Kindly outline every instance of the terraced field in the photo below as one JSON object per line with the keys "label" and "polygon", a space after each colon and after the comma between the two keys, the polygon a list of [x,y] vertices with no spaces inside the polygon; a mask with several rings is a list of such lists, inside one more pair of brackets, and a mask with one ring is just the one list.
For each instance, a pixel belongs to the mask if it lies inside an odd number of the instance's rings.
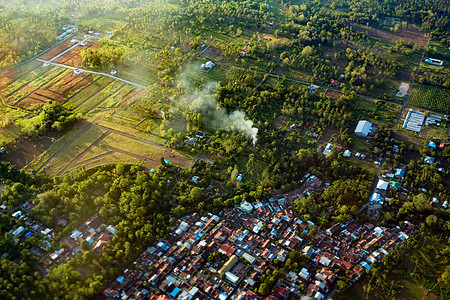
{"label": "terraced field", "polygon": [[[192,156],[176,151],[164,145],[165,139],[159,136],[159,129],[152,133],[143,133],[140,125],[149,120],[128,108],[143,95],[145,89],[104,75],[84,72],[80,75],[75,75],[73,68],[81,66],[81,51],[89,47],[100,47],[92,40],[87,46],[74,46],[74,44],[64,43],[49,51],[40,58],[43,62],[33,61],[13,71],[5,72],[0,78],[0,95],[4,104],[12,108],[17,108],[32,117],[30,109],[50,101],[56,101],[63,104],[86,117],[86,120],[76,125],[62,136],[52,139],[43,147],[25,160],[21,160],[21,166],[31,170],[41,171],[51,174],[61,175],[82,167],[87,168],[117,162],[139,163],[154,169],[162,157],[186,168],[192,164]],[[0,132],[10,142],[20,139],[22,118]],[[26,152],[27,147],[34,147],[32,142],[19,142],[20,148]],[[50,61],[61,64],[60,66],[49,65],[44,61]],[[127,77],[132,79],[133,75],[128,69]]]}

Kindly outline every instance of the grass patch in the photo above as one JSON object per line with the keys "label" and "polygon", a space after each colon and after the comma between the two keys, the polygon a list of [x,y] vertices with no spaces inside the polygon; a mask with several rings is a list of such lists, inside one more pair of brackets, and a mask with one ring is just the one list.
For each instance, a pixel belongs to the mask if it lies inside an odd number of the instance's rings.
{"label": "grass patch", "polygon": [[130,127],[110,122],[103,120],[99,120],[101,121],[97,122],[99,125],[119,131],[123,133],[129,134],[149,141],[161,144],[164,144],[166,140],[154,134],[144,133]]}
{"label": "grass patch", "polygon": [[124,99],[125,96],[133,90],[135,89],[135,87],[131,85],[126,85],[117,93],[113,96],[108,98],[102,103],[98,106],[101,108],[112,108],[118,106],[120,102]]}
{"label": "grass patch", "polygon": [[367,120],[372,123],[385,125],[389,126],[394,125],[398,116],[400,112],[401,106],[396,104],[388,103],[380,101],[376,101],[361,97],[357,96],[354,100],[352,104],[353,115],[355,120]]}
{"label": "grass patch", "polygon": [[76,163],[81,164],[86,161],[94,158],[103,154],[110,152],[109,150],[103,149],[99,147],[92,147],[92,148],[88,150],[82,158]]}
{"label": "grass patch", "polygon": [[123,84],[122,82],[116,81],[115,81],[104,89],[99,92],[98,91],[87,101],[81,104],[77,109],[77,111],[84,113],[88,113],[89,112],[97,106],[101,104],[109,98],[118,91]]}
{"label": "grass patch", "polygon": [[86,122],[80,122],[71,129],[63,134],[63,136],[54,143],[52,145],[47,151],[31,162],[24,169],[31,170],[37,170],[53,155],[77,135],[85,130]]}
{"label": "grass patch", "polygon": [[78,155],[88,147],[94,142],[102,135],[104,131],[96,127],[92,127],[85,132],[74,141],[68,148],[53,159],[44,169],[47,174],[56,174],[67,165]]}
{"label": "grass patch", "polygon": [[165,151],[166,150],[160,147],[147,144],[140,141],[134,140],[123,136],[118,134],[113,133],[108,136],[100,143],[100,147],[107,149],[111,147],[133,154],[147,158],[151,160],[158,161],[164,156]]}
{"label": "grass patch", "polygon": [[20,125],[16,124],[11,124],[5,128],[1,129],[0,134],[0,139],[4,140],[6,143],[10,143],[19,138],[21,134],[21,130],[22,128]]}
{"label": "grass patch", "polygon": [[127,110],[118,108],[118,109],[114,110],[114,112],[106,118],[106,122],[107,121],[121,125],[134,127],[138,125],[141,121],[141,117],[134,114]]}
{"label": "grass patch", "polygon": [[[104,165],[113,164],[120,162],[139,165],[144,163],[143,162],[143,161],[139,159],[123,154],[119,153],[114,153],[105,157],[94,160],[84,165],[83,164],[83,168],[88,169]],[[156,168],[159,164],[159,162],[147,161],[146,160],[145,165],[145,166],[153,168]],[[71,171],[75,170],[78,168],[73,168],[69,170]]]}
{"label": "grass patch", "polygon": [[365,153],[369,152],[369,146],[364,139],[360,138],[355,136],[356,137],[352,137],[353,141],[352,142],[352,148],[357,151],[359,152],[363,152]]}
{"label": "grass patch", "polygon": [[112,82],[112,80],[108,78],[104,77],[102,77],[97,81],[91,84],[78,93],[79,94],[73,95],[77,92],[71,95],[69,93],[69,100],[67,103],[68,106],[75,107],[80,104],[88,98],[92,96],[96,93],[103,87],[108,84]]}

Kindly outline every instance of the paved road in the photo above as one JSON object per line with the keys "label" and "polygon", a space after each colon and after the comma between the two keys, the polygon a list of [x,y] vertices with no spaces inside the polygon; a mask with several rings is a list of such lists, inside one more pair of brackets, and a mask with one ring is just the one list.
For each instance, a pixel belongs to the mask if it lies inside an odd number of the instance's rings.
{"label": "paved road", "polygon": [[100,75],[109,77],[113,79],[121,81],[125,83],[139,87],[145,89],[147,86],[130,81],[107,73],[100,72],[88,70],[66,65],[47,61],[40,59],[35,59],[38,61],[45,63],[47,62],[51,65],[67,68],[75,70],[76,68],[84,73],[88,73]]}

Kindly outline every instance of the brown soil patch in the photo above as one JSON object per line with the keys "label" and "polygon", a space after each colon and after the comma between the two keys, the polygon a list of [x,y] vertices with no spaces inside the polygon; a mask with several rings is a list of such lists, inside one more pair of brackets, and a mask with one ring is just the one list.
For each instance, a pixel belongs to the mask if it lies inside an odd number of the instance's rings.
{"label": "brown soil patch", "polygon": [[405,82],[411,82],[412,80],[412,74],[409,72],[402,71],[400,72],[402,75],[402,81]]}
{"label": "brown soil patch", "polygon": [[222,51],[222,50],[217,48],[211,47],[210,47],[200,56],[207,57],[213,59],[219,59],[218,56],[222,57],[222,55],[220,55]]}
{"label": "brown soil patch", "polygon": [[350,25],[356,29],[360,31],[367,31],[370,36],[376,38],[387,39],[385,40],[395,41],[399,39],[406,43],[411,41],[420,46],[426,46],[428,42],[428,33],[412,28],[412,25],[410,25],[406,28],[400,28],[397,32],[393,32],[375,29],[361,24],[351,23]]}
{"label": "brown soil patch", "polygon": [[70,51],[59,57],[53,61],[53,62],[70,66],[77,67],[81,67],[82,65],[82,59],[81,52],[86,49],[92,49],[92,50],[101,48],[101,47],[98,43],[94,42],[87,42],[89,43],[85,46],[80,46],[82,45],[77,46]]}
{"label": "brown soil patch", "polygon": [[[42,87],[38,89],[33,87],[25,86],[15,93],[15,94],[19,93],[23,95],[28,95],[17,105],[25,110],[35,104],[42,104],[48,101],[56,101],[63,104],[67,99],[67,95],[72,91],[78,90],[93,81],[92,75],[85,75],[77,76],[70,73],[57,80],[53,79]],[[16,102],[18,97],[9,97],[8,100],[11,103]]]}
{"label": "brown soil patch", "polygon": [[51,132],[42,137],[32,141],[23,139],[13,144],[7,145],[7,153],[2,155],[2,160],[8,161],[12,164],[17,166],[20,169],[26,166],[30,162],[43,153],[48,150],[53,143],[53,140],[59,139],[60,135],[55,132]]}
{"label": "brown soil patch", "polygon": [[44,60],[49,60],[51,59],[60,53],[66,50],[72,46],[74,45],[70,43],[66,41],[66,42],[63,43],[51,49],[38,58]]}
{"label": "brown soil patch", "polygon": [[279,115],[274,121],[273,125],[277,128],[281,128],[285,126],[288,121],[289,123],[290,119],[290,118],[284,115]]}
{"label": "brown soil patch", "polygon": [[325,93],[326,96],[330,97],[335,101],[339,99],[342,95],[343,94],[339,91],[333,90],[326,90]]}

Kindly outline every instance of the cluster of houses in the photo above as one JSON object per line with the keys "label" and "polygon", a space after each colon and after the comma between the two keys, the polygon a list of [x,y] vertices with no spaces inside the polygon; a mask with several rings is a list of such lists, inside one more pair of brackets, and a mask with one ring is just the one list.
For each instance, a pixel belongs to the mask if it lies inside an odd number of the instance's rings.
{"label": "cluster of houses", "polygon": [[62,32],[61,34],[57,36],[57,39],[60,40],[64,39],[66,36],[70,34],[75,32],[75,30],[76,30],[74,26],[69,24],[66,24],[61,28]]}
{"label": "cluster of houses", "polygon": [[[84,240],[88,242],[90,249],[97,253],[100,253],[105,245],[111,240],[117,229],[110,225],[108,227],[98,214],[95,214],[76,229],[71,232],[70,236],[66,237],[62,240],[64,247],[49,254],[44,257],[42,267],[38,269],[45,275],[46,275],[50,267],[67,262],[71,258],[81,251],[81,245]],[[64,226],[68,223],[64,221],[65,222]]]}
{"label": "cluster of houses", "polygon": [[322,233],[317,234],[303,250],[304,255],[312,258],[312,262],[305,266],[301,271],[294,285],[307,284],[306,294],[312,298],[317,299],[324,299],[327,293],[333,286],[336,276],[334,272],[338,269],[342,270],[350,283],[353,283],[378,262],[392,249],[408,238],[416,231],[420,228],[420,222],[415,223],[405,222],[403,228],[398,227],[392,228],[376,227],[370,223],[362,224],[364,225],[353,222],[346,224],[337,223]]}
{"label": "cluster of houses", "polygon": [[[209,214],[205,216],[195,214],[182,218],[173,226],[171,234],[165,239],[158,240],[155,246],[148,248],[134,263],[135,267],[126,270],[104,290],[101,297],[105,299],[142,299],[146,297],[153,299],[259,299],[252,290],[257,288],[258,279],[266,271],[270,264],[276,261],[285,262],[292,250],[301,250],[303,239],[298,235],[302,232],[309,232],[315,223],[301,220],[288,208],[293,200],[307,196],[315,190],[323,187],[323,182],[315,176],[308,175],[302,180],[303,184],[300,189],[265,200],[258,201],[254,203],[243,202],[232,209],[226,209],[218,215]],[[290,293],[287,287],[278,286],[274,291],[273,297]]]}
{"label": "cluster of houses", "polygon": [[[424,163],[428,164],[432,165],[431,164],[435,163],[435,158],[436,157],[430,156],[435,154],[435,151],[440,150],[444,150],[448,145],[445,141],[439,142],[436,140],[430,140],[427,145],[427,153],[430,155],[425,156],[424,161]],[[442,168],[438,168],[438,172],[439,171],[443,172],[445,170]],[[447,138],[447,143],[450,139],[450,138]],[[437,162],[438,164],[440,163],[438,162]]]}
{"label": "cluster of houses", "polygon": [[182,218],[173,226],[172,232],[167,238],[158,240],[154,246],[150,247],[134,262],[134,266],[127,269],[102,292],[100,299],[153,299],[157,300],[174,299],[186,300],[197,299],[261,299],[255,292],[259,285],[259,278],[275,263],[288,261],[290,251],[302,251],[309,259],[298,273],[291,270],[274,285],[270,296],[266,299],[277,300],[288,299],[291,295],[306,294],[311,299],[324,299],[334,288],[337,277],[336,269],[342,269],[351,283],[355,281],[388,253],[389,250],[398,245],[420,227],[405,221],[404,228],[381,228],[368,223],[363,225],[353,222],[342,224],[338,223],[310,239],[304,234],[317,226],[309,220],[304,221],[297,217],[289,208],[291,201],[306,196],[315,190],[323,187],[323,182],[315,176],[307,176],[301,189],[254,203],[243,202],[235,207],[223,210],[219,215],[210,214],[202,216],[196,213]]}
{"label": "cluster of houses", "polygon": [[396,169],[389,169],[378,181],[374,193],[371,195],[369,203],[370,205],[374,205],[378,204],[383,205],[385,201],[388,201],[389,191],[401,190],[402,183],[401,183],[405,176],[407,172],[402,168],[398,168]]}
{"label": "cluster of houses", "polygon": [[[47,250],[51,245],[51,241],[55,238],[56,234],[53,229],[54,228],[49,228],[38,221],[32,219],[27,213],[34,206],[29,202],[25,202],[19,209],[14,211],[11,215],[15,220],[15,226],[11,229],[9,233],[13,236],[16,243],[21,243],[27,239],[33,236],[39,236],[44,238],[40,245],[41,249],[34,247],[30,249],[31,253],[36,255],[40,253],[40,250]],[[68,223],[62,218],[58,218],[55,223],[65,225]],[[0,207],[0,209],[3,211],[7,210],[7,206],[3,204]],[[7,256],[9,253],[3,253],[2,256]],[[4,212],[0,212],[0,216],[1,214]]]}
{"label": "cluster of houses", "polygon": [[[349,149],[344,149],[343,147],[337,146],[339,147],[334,147],[333,144],[329,143],[327,143],[327,144],[325,147],[321,146],[320,145],[318,149],[320,152],[321,150],[324,155],[328,155],[332,153],[334,148],[337,153],[342,153],[342,156],[347,158],[351,157],[352,153]],[[366,155],[364,153],[356,152],[354,156],[360,159],[365,159],[366,157]]]}

